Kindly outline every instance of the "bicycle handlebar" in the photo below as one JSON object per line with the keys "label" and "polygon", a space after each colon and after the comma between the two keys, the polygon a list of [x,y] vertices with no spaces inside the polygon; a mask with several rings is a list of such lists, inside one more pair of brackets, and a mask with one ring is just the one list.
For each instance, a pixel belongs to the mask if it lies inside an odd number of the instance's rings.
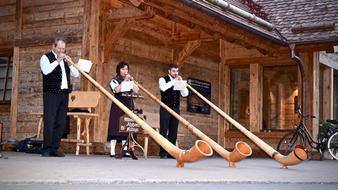
{"label": "bicycle handlebar", "polygon": [[303,115],[303,113],[302,113],[300,108],[298,108],[297,111],[298,115],[302,118],[300,119],[311,119],[318,118],[316,116],[312,115]]}

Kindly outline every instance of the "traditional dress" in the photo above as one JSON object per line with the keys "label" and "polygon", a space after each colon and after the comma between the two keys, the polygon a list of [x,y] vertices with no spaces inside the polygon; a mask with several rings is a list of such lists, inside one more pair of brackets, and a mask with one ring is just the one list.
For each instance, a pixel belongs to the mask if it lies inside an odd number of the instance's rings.
{"label": "traditional dress", "polygon": [[[119,132],[120,124],[120,117],[124,115],[124,111],[119,108],[116,104],[112,103],[110,112],[109,123],[109,127],[108,132],[107,141],[113,140],[117,140],[119,142],[123,140],[126,140],[128,136],[128,133],[123,133]],[[122,95],[131,94],[132,90],[128,92],[123,92],[115,93],[113,88],[119,85],[124,79],[119,75],[118,75],[112,79],[110,85],[114,94],[115,98],[117,99],[127,107],[132,110],[134,107],[133,101],[131,97],[124,96]]]}

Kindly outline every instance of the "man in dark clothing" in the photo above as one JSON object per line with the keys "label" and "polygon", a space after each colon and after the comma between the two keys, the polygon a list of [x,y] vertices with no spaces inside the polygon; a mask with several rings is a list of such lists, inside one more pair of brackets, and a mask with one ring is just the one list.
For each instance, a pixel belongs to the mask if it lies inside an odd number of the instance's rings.
{"label": "man in dark clothing", "polygon": [[[178,64],[170,64],[168,70],[168,75],[164,76],[159,79],[159,86],[161,94],[161,101],[177,113],[180,114],[180,96],[187,97],[189,92],[187,88],[180,90],[174,90],[174,84],[176,80],[182,80],[182,78],[179,74]],[[167,111],[161,107],[160,110],[160,134],[169,140],[175,146],[177,138],[178,120]],[[159,151],[160,158],[172,158],[172,156],[167,153],[161,146]]]}
{"label": "man in dark clothing", "polygon": [[65,157],[64,153],[58,150],[60,144],[61,138],[63,134],[66,123],[66,119],[68,107],[68,96],[72,89],[72,86],[70,80],[70,76],[76,77],[80,76],[78,70],[74,67],[68,65],[67,60],[71,60],[71,58],[65,54],[66,43],[64,39],[60,37],[61,38],[55,38],[52,51],[46,54],[42,55],[40,62],[40,66],[43,78],[43,100],[44,122],[44,128],[43,137],[44,135],[43,151],[42,156],[47,157],[52,156],[61,157]]}

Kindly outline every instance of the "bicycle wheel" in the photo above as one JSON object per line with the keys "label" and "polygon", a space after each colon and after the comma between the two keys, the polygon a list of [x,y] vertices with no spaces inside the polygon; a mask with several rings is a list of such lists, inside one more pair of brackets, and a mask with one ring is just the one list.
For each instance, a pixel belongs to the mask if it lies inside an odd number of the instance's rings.
{"label": "bicycle wheel", "polygon": [[329,152],[334,159],[338,160],[338,132],[337,132],[332,135],[331,136],[328,141],[328,144],[327,144]]}
{"label": "bicycle wheel", "polygon": [[304,143],[303,137],[297,132],[296,131],[292,131],[290,132],[289,132],[285,135],[282,137],[277,146],[277,151],[282,154],[284,155],[288,155],[289,153],[293,151],[296,145],[303,145]]}

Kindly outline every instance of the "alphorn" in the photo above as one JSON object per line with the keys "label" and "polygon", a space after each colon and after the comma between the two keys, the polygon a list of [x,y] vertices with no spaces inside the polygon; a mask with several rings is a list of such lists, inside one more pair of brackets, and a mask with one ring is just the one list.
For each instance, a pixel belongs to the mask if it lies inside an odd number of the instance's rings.
{"label": "alphorn", "polygon": [[70,63],[86,78],[100,91],[111,100],[122,110],[137,123],[162,147],[172,156],[176,158],[177,161],[176,166],[179,167],[184,167],[184,162],[193,162],[201,159],[207,156],[211,156],[213,153],[213,151],[209,144],[201,140],[197,140],[194,146],[188,150],[182,150],[175,146],[171,143],[165,138],[157,132],[149,125],[130,110],[123,104],[118,100],[89,75],[83,71],[82,71],[80,67],[74,63],[71,59],[68,58],[67,61]]}
{"label": "alphorn", "polygon": [[138,87],[143,91],[155,101],[168,112],[172,115],[177,119],[195,135],[201,139],[209,144],[212,148],[215,151],[222,157],[228,161],[229,161],[229,167],[235,167],[236,163],[252,154],[252,150],[248,144],[244,142],[240,141],[235,144],[235,149],[231,152],[228,151],[213,140],[210,138],[197,128],[195,127],[189,122],[181,116],[174,111],[146,89],[136,81],[134,80]]}
{"label": "alphorn", "polygon": [[188,84],[187,83],[187,87],[203,100],[219,113],[222,116],[231,123],[251,140],[259,147],[264,151],[272,158],[281,163],[283,168],[287,168],[287,166],[295,165],[300,163],[308,158],[307,152],[303,146],[299,145],[298,144],[295,148],[289,155],[285,156],[281,154],[255,135],[248,130],[224,112],[210,101],[207,99],[192,87]]}

